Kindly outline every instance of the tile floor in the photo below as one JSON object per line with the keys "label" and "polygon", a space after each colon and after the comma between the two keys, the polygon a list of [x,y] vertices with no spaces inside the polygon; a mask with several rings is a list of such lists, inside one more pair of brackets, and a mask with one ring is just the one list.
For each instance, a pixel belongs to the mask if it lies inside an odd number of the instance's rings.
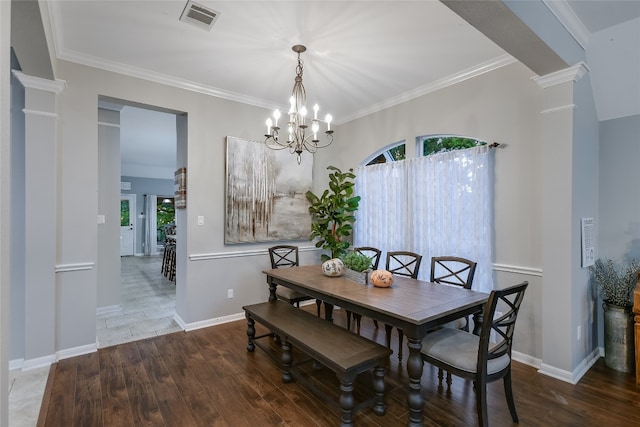
{"label": "tile floor", "polygon": [[[103,314],[97,316],[96,327],[98,348],[105,347],[182,330],[173,319],[175,311],[175,284],[161,275],[162,256],[121,258],[122,302],[119,310]],[[9,373],[9,427],[32,427],[36,425],[42,399],[49,371],[49,366],[25,371],[16,370]]]}

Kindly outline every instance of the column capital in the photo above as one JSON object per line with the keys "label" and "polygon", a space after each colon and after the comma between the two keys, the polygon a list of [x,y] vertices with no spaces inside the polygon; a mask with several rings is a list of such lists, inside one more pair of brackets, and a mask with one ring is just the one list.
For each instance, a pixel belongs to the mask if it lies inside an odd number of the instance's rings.
{"label": "column capital", "polygon": [[583,61],[573,66],[542,76],[533,77],[532,80],[536,82],[541,88],[546,88],[571,81],[577,82],[585,74],[589,71],[588,67]]}
{"label": "column capital", "polygon": [[51,92],[58,94],[67,87],[66,81],[62,80],[50,80],[38,77],[27,75],[20,71],[16,70],[11,71],[25,88],[31,88]]}

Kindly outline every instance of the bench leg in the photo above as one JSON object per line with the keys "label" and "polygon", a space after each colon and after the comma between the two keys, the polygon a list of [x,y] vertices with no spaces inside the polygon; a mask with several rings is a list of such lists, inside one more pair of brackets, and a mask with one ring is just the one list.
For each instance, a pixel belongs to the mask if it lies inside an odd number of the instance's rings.
{"label": "bench leg", "polygon": [[340,427],[349,427],[353,426],[352,416],[353,414],[353,409],[355,405],[355,402],[353,394],[353,380],[350,376],[346,376],[341,379],[339,375],[340,381],[340,386],[341,394],[339,400],[339,402],[342,414]]}
{"label": "bench leg", "polygon": [[247,315],[247,334],[248,338],[247,351],[252,352],[254,352],[255,348],[255,332],[256,334],[255,325],[255,320],[251,318],[251,317]]}
{"label": "bench leg", "polygon": [[381,416],[386,414],[386,407],[384,401],[385,389],[385,385],[384,378],[385,370],[384,366],[378,366],[374,369],[373,386],[375,393],[374,403],[373,410],[376,415]]}
{"label": "bench leg", "polygon": [[291,371],[293,360],[292,352],[291,350],[291,346],[286,338],[282,342],[282,350],[283,350],[282,354],[283,374],[282,378],[284,383],[289,383],[293,381],[293,377],[292,376]]}

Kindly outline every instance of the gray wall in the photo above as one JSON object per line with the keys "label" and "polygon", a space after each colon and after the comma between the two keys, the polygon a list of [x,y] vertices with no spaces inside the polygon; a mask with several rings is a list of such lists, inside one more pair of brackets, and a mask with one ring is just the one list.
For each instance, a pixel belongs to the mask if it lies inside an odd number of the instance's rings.
{"label": "gray wall", "polygon": [[136,220],[136,236],[135,251],[136,255],[140,255],[144,253],[143,245],[144,239],[144,234],[145,218],[140,218],[140,214],[144,212],[145,195],[151,195],[173,197],[174,189],[174,180],[170,179],[143,178],[137,177],[121,176],[121,181],[131,183],[131,190],[121,190],[121,194],[136,194],[136,210],[134,213]]}
{"label": "gray wall", "polygon": [[105,222],[97,226],[99,243],[96,267],[98,273],[97,302],[97,307],[110,307],[119,305],[121,301],[120,228],[120,211],[119,207],[120,187],[120,119],[118,111],[98,109],[98,214],[105,216]]}
{"label": "gray wall", "polygon": [[599,153],[600,181],[600,236],[598,256],[616,259],[629,258],[640,259],[640,198],[638,194],[638,162],[640,158],[640,114],[601,122],[600,127],[600,149]]}
{"label": "gray wall", "polygon": [[[14,114],[11,118],[11,199],[10,203],[12,223],[10,229],[11,236],[10,245],[12,256],[10,270],[10,287],[11,307],[10,320],[11,324],[9,354],[10,360],[20,359],[24,358],[25,312],[25,290],[24,286],[25,278],[25,223],[24,219],[25,201],[25,125],[24,114]],[[25,106],[25,89],[18,81],[16,77],[12,75],[11,80],[11,107],[13,111],[21,111]],[[11,59],[12,69],[21,70],[12,50]]]}

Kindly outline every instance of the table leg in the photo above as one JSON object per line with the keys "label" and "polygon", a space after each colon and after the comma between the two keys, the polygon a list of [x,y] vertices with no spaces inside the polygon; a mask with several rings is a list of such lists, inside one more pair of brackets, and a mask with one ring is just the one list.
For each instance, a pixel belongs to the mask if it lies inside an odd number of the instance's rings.
{"label": "table leg", "polygon": [[270,292],[268,301],[272,302],[277,300],[276,292],[277,286],[278,285],[268,278],[269,292]]}
{"label": "table leg", "polygon": [[422,426],[422,414],[424,402],[421,392],[421,379],[423,372],[423,361],[421,357],[422,340],[408,337],[408,341],[409,355],[407,361],[407,372],[409,376],[409,389],[407,399],[409,410],[409,415],[408,426],[413,427]]}
{"label": "table leg", "polygon": [[333,308],[334,308],[333,304],[327,303],[326,301],[324,302],[325,308],[325,320],[327,320],[331,322],[333,322]]}
{"label": "table leg", "polygon": [[472,332],[476,335],[480,335],[480,331],[482,326],[484,316],[483,315],[483,311],[481,311],[473,314],[474,327]]}

